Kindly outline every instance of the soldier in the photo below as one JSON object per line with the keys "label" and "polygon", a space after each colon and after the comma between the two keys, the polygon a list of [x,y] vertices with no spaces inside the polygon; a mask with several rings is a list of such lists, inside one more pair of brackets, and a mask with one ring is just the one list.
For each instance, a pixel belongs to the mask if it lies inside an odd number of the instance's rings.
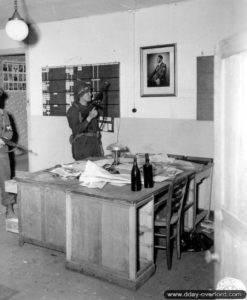
{"label": "soldier", "polygon": [[72,144],[72,155],[75,160],[81,160],[88,157],[100,157],[104,155],[101,141],[101,137],[100,130],[98,124],[98,113],[97,109],[90,104],[92,97],[92,88],[90,82],[79,82],[77,89],[77,96],[74,102],[67,112],[67,117],[69,125],[72,130],[71,142]]}
{"label": "soldier", "polygon": [[6,218],[10,218],[15,217],[13,206],[15,202],[15,194],[5,193],[5,181],[10,179],[11,174],[10,169],[10,164],[8,152],[8,147],[1,138],[3,137],[10,140],[12,137],[13,133],[9,118],[7,113],[4,108],[6,99],[7,99],[7,95],[1,87],[0,90],[0,191],[1,201],[2,205],[6,207]]}

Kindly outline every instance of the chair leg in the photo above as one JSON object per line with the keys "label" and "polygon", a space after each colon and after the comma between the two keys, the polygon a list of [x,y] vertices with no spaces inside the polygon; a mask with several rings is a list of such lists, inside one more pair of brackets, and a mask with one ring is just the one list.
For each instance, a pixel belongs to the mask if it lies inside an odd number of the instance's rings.
{"label": "chair leg", "polygon": [[180,245],[181,241],[181,227],[179,223],[177,225],[177,231],[176,236],[177,240],[176,245],[177,243],[176,247],[177,253],[177,258],[180,259],[181,257],[181,243]]}
{"label": "chair leg", "polygon": [[171,247],[172,245],[170,237],[171,231],[170,233],[170,228],[168,227],[167,231],[166,246],[167,250],[166,248],[167,265],[169,271],[171,269],[172,261],[172,247]]}
{"label": "chair leg", "polygon": [[157,257],[157,253],[158,251],[155,247],[154,250],[154,263],[156,264]]}

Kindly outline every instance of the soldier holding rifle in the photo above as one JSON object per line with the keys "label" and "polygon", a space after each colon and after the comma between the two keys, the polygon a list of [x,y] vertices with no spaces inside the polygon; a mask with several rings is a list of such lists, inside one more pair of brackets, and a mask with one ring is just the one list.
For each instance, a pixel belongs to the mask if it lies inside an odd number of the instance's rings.
{"label": "soldier holding rifle", "polygon": [[3,140],[11,140],[13,133],[9,118],[7,113],[5,109],[5,102],[7,98],[7,95],[1,87],[0,90],[0,193],[1,201],[2,205],[6,207],[6,217],[9,218],[15,217],[13,206],[15,202],[15,194],[5,193],[5,181],[10,179],[10,164],[8,152],[8,147]]}
{"label": "soldier holding rifle", "polygon": [[104,155],[101,140],[101,135],[100,130],[98,124],[98,111],[96,106],[92,104],[92,89],[91,82],[79,82],[77,88],[77,96],[74,102],[67,112],[67,117],[69,125],[72,131],[70,141],[72,145],[72,155],[75,160],[81,160],[88,157],[99,157]]}

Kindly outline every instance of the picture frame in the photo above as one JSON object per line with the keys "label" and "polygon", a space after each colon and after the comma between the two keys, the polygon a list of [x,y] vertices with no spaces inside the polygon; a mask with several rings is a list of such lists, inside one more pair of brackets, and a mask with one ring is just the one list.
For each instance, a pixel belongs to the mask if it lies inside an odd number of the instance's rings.
{"label": "picture frame", "polygon": [[161,97],[176,96],[176,48],[176,44],[167,44],[165,45],[161,45],[141,47],[140,50],[140,58],[141,92],[141,97]]}

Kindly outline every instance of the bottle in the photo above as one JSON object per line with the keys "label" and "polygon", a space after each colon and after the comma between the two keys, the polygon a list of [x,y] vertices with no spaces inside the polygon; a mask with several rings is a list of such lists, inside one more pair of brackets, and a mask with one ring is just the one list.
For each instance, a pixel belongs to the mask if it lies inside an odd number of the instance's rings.
{"label": "bottle", "polygon": [[145,164],[143,166],[144,185],[145,188],[152,188],[154,184],[153,181],[153,169],[152,165],[149,160],[149,156],[148,153],[145,153]]}
{"label": "bottle", "polygon": [[141,176],[140,171],[137,164],[137,159],[138,158],[134,157],[133,165],[131,173],[131,190],[134,191],[140,191],[141,189]]}

